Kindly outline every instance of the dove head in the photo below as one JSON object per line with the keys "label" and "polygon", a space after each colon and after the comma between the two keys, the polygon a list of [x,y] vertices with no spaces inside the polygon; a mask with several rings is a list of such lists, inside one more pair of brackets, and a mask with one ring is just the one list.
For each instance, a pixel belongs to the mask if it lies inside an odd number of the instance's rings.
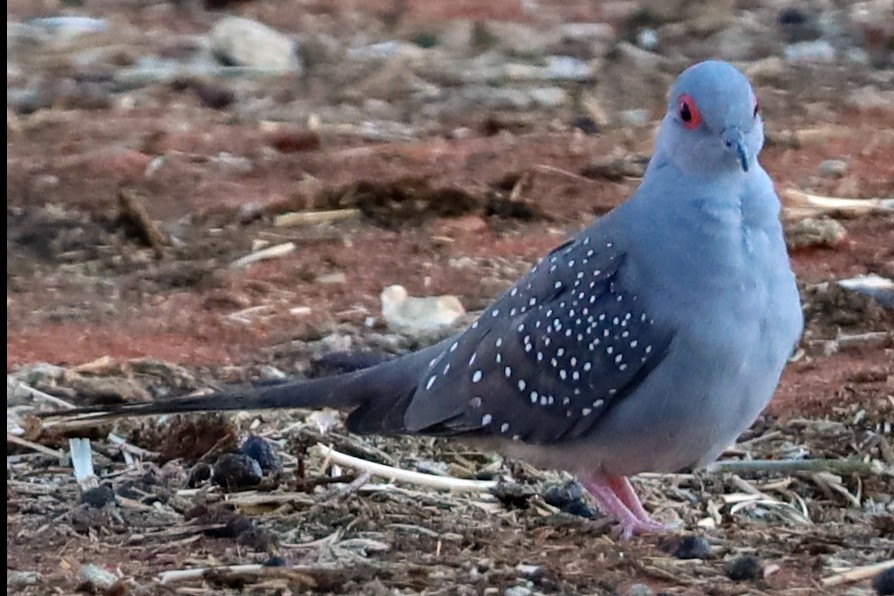
{"label": "dove head", "polygon": [[734,171],[747,172],[756,166],[757,156],[763,145],[763,128],[756,97],[747,78],[731,64],[717,61],[706,61],[690,67],[679,76],[671,89],[668,101],[668,111],[662,123],[656,144],[656,158],[671,162],[684,171],[705,173]]}

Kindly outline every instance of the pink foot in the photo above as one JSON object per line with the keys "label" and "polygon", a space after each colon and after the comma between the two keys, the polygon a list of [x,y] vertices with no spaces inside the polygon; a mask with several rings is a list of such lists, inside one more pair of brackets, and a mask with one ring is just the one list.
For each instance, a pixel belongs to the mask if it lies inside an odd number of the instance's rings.
{"label": "pink foot", "polygon": [[639,534],[663,532],[667,531],[668,527],[654,519],[646,512],[628,479],[622,476],[606,476],[599,474],[595,474],[583,481],[585,487],[595,499],[603,512],[618,521],[621,529],[621,538],[627,539]]}

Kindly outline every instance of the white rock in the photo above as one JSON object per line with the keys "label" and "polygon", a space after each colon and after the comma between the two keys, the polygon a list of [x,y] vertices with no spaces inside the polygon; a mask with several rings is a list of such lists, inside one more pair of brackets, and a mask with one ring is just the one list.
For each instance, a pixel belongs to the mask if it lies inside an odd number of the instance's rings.
{"label": "white rock", "polygon": [[565,104],[568,98],[567,92],[563,89],[559,87],[545,87],[533,89],[529,92],[531,97],[539,106],[547,108],[556,108]]}
{"label": "white rock", "polygon": [[465,310],[457,297],[450,295],[431,297],[411,297],[403,286],[393,285],[384,289],[381,294],[382,308],[382,314],[390,329],[397,332],[408,334],[416,334],[434,331],[450,325],[465,314]]}
{"label": "white rock", "polygon": [[786,47],[784,53],[786,59],[792,62],[830,62],[834,60],[836,52],[833,46],[827,40],[817,40],[813,41],[808,41],[791,44]]}
{"label": "white rock", "polygon": [[213,53],[228,64],[261,68],[284,73],[289,72],[301,75],[303,71],[303,65],[299,55],[297,43],[288,36],[254,20],[238,17],[225,17],[216,23],[210,32],[210,42]]}

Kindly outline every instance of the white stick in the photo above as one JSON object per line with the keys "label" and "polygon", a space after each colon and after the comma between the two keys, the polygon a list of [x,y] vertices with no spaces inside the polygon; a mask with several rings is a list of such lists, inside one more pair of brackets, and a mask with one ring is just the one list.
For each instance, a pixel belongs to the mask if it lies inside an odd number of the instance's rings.
{"label": "white stick", "polygon": [[498,484],[494,481],[480,481],[438,476],[410,471],[367,461],[338,452],[331,448],[318,443],[317,447],[328,460],[336,464],[369,472],[370,475],[402,482],[429,487],[433,489],[472,492],[488,492]]}

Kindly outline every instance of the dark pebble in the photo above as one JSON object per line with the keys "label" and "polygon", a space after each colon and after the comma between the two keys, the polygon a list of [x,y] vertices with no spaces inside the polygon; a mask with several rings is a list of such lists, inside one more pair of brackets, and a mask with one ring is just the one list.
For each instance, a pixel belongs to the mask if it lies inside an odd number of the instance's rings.
{"label": "dark pebble", "polygon": [[281,557],[277,556],[273,556],[268,559],[262,563],[262,566],[269,567],[282,567],[286,565],[286,561]]}
{"label": "dark pebble", "polygon": [[763,577],[763,565],[759,558],[752,555],[743,555],[729,561],[725,566],[724,570],[727,577],[734,581],[746,581],[759,579]]}
{"label": "dark pebble", "polygon": [[666,552],[679,559],[707,559],[710,555],[710,545],[704,537],[696,535],[688,535],[684,536],[676,536],[670,537],[660,543],[660,547]]}
{"label": "dark pebble", "polygon": [[241,453],[222,454],[213,467],[211,481],[229,491],[239,491],[257,486],[262,481],[262,471],[258,462],[253,458]]}
{"label": "dark pebble", "polygon": [[111,486],[107,484],[101,484],[103,485],[90,489],[83,493],[79,501],[99,510],[106,505],[106,504],[115,500],[115,493]]}
{"label": "dark pebble", "polygon": [[508,509],[526,509],[529,505],[530,498],[534,496],[534,492],[529,487],[519,484],[500,482],[489,491]]}
{"label": "dark pebble", "polygon": [[198,487],[211,478],[212,472],[211,466],[203,461],[195,465],[190,471],[187,481],[187,486],[190,488],[196,488]]}
{"label": "dark pebble", "polygon": [[778,20],[781,25],[799,25],[804,24],[807,20],[807,15],[801,10],[797,8],[791,7],[780,10],[778,16]]}
{"label": "dark pebble", "polygon": [[568,514],[592,519],[596,516],[595,510],[588,504],[583,495],[583,491],[581,485],[573,480],[562,485],[549,487],[544,491],[543,496],[544,501],[548,504],[555,507]]}
{"label": "dark pebble", "polygon": [[195,81],[192,86],[194,92],[204,106],[218,110],[222,110],[230,106],[236,99],[234,92],[228,88],[218,84]]}
{"label": "dark pebble", "polygon": [[600,130],[599,127],[592,118],[584,116],[585,117],[578,117],[572,121],[572,127],[580,130],[586,134],[591,135],[599,134]]}
{"label": "dark pebble", "polygon": [[249,436],[240,449],[240,453],[252,458],[259,464],[261,470],[265,473],[277,472],[281,470],[282,465],[279,457],[274,450],[272,443],[258,436]]}
{"label": "dark pebble", "polygon": [[879,596],[887,596],[894,595],[894,567],[889,567],[889,568],[879,573],[873,578],[872,585]]}

